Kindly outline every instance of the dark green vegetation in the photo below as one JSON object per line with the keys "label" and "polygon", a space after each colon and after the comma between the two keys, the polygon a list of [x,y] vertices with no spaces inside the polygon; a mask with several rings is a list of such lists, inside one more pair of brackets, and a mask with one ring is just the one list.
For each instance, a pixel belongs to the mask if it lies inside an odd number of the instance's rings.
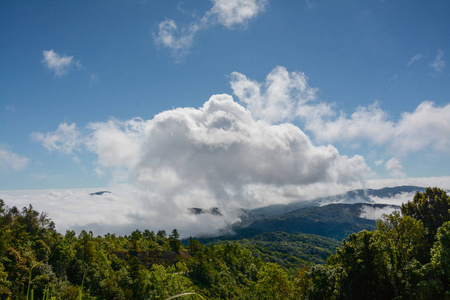
{"label": "dark green vegetation", "polygon": [[[238,225],[233,228],[237,235],[245,237],[266,232],[275,231],[283,231],[289,233],[303,233],[314,234],[332,238],[342,241],[351,233],[358,232],[362,230],[372,230],[376,229],[376,221],[367,219],[360,218],[362,207],[370,204],[357,203],[359,204],[334,204],[318,207],[307,207],[279,215],[257,218],[252,221],[244,221],[242,225]],[[369,206],[377,208],[383,208],[387,206],[378,204]]]}
{"label": "dark green vegetation", "polygon": [[310,266],[317,264],[323,264],[328,257],[336,252],[337,247],[341,244],[335,240],[325,237],[308,234],[293,234],[282,232],[267,232],[248,239],[242,239],[235,242],[251,250],[254,256],[259,257],[264,261],[278,264],[293,274],[301,267]]}
{"label": "dark green vegetation", "polygon": [[[36,212],[31,205],[20,210],[14,207],[8,208],[0,199],[0,299],[27,299],[27,291],[33,291],[34,299],[42,299],[45,290],[55,299],[146,299],[167,299],[177,295],[183,299],[450,299],[450,199],[443,190],[427,188],[424,192],[418,192],[411,202],[402,206],[401,211],[383,217],[372,231],[365,230],[351,234],[341,243],[329,238],[291,232],[263,232],[247,238],[231,241],[218,240],[207,246],[192,238],[183,246],[175,229],[169,235],[164,231],[135,231],[125,237],[109,234],[102,237],[83,231],[78,235],[69,230],[64,236],[54,231],[54,225],[44,214]],[[311,220],[328,220],[331,227],[339,216],[339,209],[351,211],[357,206],[336,206],[325,207],[329,212],[329,217],[308,216],[307,209],[286,214],[285,219],[275,220],[272,224],[286,220],[304,219]],[[341,223],[350,223],[356,220],[344,218]]]}

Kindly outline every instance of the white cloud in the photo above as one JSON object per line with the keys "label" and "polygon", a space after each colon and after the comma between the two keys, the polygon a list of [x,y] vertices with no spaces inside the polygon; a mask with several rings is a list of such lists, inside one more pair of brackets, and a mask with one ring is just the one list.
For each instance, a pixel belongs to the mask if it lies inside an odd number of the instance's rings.
{"label": "white cloud", "polygon": [[191,48],[195,34],[199,29],[198,25],[194,24],[186,28],[179,29],[174,20],[169,19],[162,22],[158,25],[158,29],[159,29],[157,34],[153,33],[154,41],[155,39],[156,44],[172,49],[173,53],[177,56],[181,56],[187,53],[187,51]]}
{"label": "white cloud", "polygon": [[450,115],[450,104],[440,107],[429,101],[424,101],[412,113],[406,112],[401,115],[398,121],[392,120],[388,113],[382,110],[378,102],[366,107],[361,105],[349,117],[343,112],[336,114],[331,105],[315,100],[317,89],[309,86],[306,77],[303,73],[295,72],[289,73],[284,67],[277,67],[269,73],[264,84],[248,79],[245,75],[235,72],[231,76],[231,87],[241,103],[247,107],[254,118],[264,120],[271,123],[276,123],[298,119],[303,122],[304,128],[313,134],[317,142],[332,143],[339,142],[348,144],[366,142],[377,145],[385,145],[397,153],[405,154],[427,148],[435,151],[450,152],[450,119],[446,116]]}
{"label": "white cloud", "polygon": [[27,167],[29,161],[27,157],[23,157],[13,152],[3,145],[0,145],[0,170],[4,171],[11,170],[16,171],[20,171]]}
{"label": "white cloud", "polygon": [[431,64],[430,62],[430,67],[431,67],[437,72],[442,72],[444,69],[446,65],[444,60],[442,59],[444,55],[443,50],[442,52],[439,48],[435,59]]}
{"label": "white cloud", "polygon": [[[409,201],[413,200],[414,196],[417,192],[403,192],[397,194],[386,197],[381,197],[371,196],[369,197],[372,202],[376,204],[380,204],[395,205],[400,206],[405,203]],[[402,185],[397,182],[396,184],[395,181],[398,180],[408,180],[407,178],[401,179],[396,178],[398,179],[393,179],[392,182],[394,186],[399,186]],[[427,186],[429,185],[424,185]]]}
{"label": "white cloud", "polygon": [[237,26],[246,26],[250,20],[256,17],[259,13],[263,12],[267,2],[266,0],[212,0],[214,4],[210,11],[206,12],[203,17],[195,19],[192,23],[187,26],[178,26],[174,20],[168,19],[158,24],[158,33],[153,33],[153,37],[156,44],[171,49],[175,57],[180,58],[187,54],[193,43],[195,35],[199,30],[207,28],[218,23],[228,28],[233,28]]}
{"label": "white cloud", "polygon": [[307,78],[304,73],[298,72],[293,72],[289,73],[284,67],[278,66],[267,75],[265,84],[263,85],[255,81],[250,80],[243,74],[234,71],[231,75],[231,87],[241,103],[245,104],[247,108],[251,111],[253,117],[272,123],[291,121],[299,115],[320,115],[327,114],[329,110],[328,106],[322,107],[317,106],[313,107],[307,104],[315,100],[317,89],[310,87],[307,83]]}
{"label": "white cloud", "polygon": [[53,50],[48,50],[50,51],[43,51],[44,60],[42,61],[46,67],[52,71],[53,71],[56,76],[62,76],[66,74],[66,73],[72,65],[76,64],[77,66],[81,66],[80,61],[76,62],[73,60],[73,56],[67,56],[65,55],[61,56]]}
{"label": "white cloud", "polygon": [[55,150],[62,152],[66,154],[71,154],[75,151],[79,150],[83,143],[82,136],[80,130],[77,128],[75,123],[69,124],[63,123],[58,126],[56,131],[44,134],[42,133],[32,133],[31,136],[33,140],[39,142],[47,149],[51,152]]}
{"label": "white cloud", "polygon": [[102,122],[92,123],[88,125],[88,129],[92,132],[87,142],[87,146],[91,152],[95,152],[98,156],[98,161],[101,166],[108,167],[124,167],[128,168],[136,164],[140,154],[142,141],[142,137],[145,132],[146,123],[141,118],[136,118],[128,121],[111,120],[107,122]]}
{"label": "white cloud", "polygon": [[229,28],[238,25],[246,25],[250,19],[254,18],[259,14],[264,11],[267,1],[265,0],[212,0],[214,4],[211,10],[211,14],[216,16],[219,23]]}
{"label": "white cloud", "polygon": [[371,206],[366,205],[361,208],[361,211],[360,218],[363,218],[373,220],[380,220],[384,213],[385,214],[390,214],[394,211],[399,209],[394,206],[386,206],[381,208],[372,206]]}
{"label": "white cloud", "polygon": [[418,54],[414,55],[414,56],[410,58],[409,63],[408,61],[407,66],[409,66],[413,63],[421,58],[422,56],[421,54]]}
{"label": "white cloud", "polygon": [[367,107],[359,106],[353,114],[348,118],[343,112],[335,119],[314,118],[314,119],[306,117],[306,128],[313,132],[317,140],[324,142],[330,142],[357,141],[369,140],[377,144],[382,144],[387,142],[392,137],[394,124],[388,118],[387,113],[382,110],[376,101],[374,104]]}
{"label": "white cloud", "polygon": [[376,161],[373,163],[377,166],[381,165],[384,161],[385,160],[381,159]]}
{"label": "white cloud", "polygon": [[[132,171],[137,181],[159,187],[159,194],[168,194],[177,191],[181,192],[194,188],[203,191],[208,191],[212,206],[237,201],[240,206],[244,202],[251,206],[257,204],[244,192],[247,185],[273,186],[295,185],[302,186],[322,182],[335,182],[344,183],[362,178],[369,169],[360,157],[347,158],[339,155],[338,151],[332,146],[322,147],[314,147],[307,136],[297,127],[289,124],[273,125],[253,119],[249,112],[226,95],[215,95],[198,110],[189,108],[165,112],[156,116],[148,130],[141,160]],[[277,201],[287,201],[280,195]],[[346,174],[349,168],[354,172],[350,175]],[[164,186],[170,183],[167,190]]]}
{"label": "white cloud", "polygon": [[386,170],[394,177],[398,178],[402,178],[406,177],[406,175],[403,171],[403,168],[401,164],[400,160],[394,157],[387,161],[385,165]]}
{"label": "white cloud", "polygon": [[395,135],[392,141],[392,147],[401,152],[407,152],[418,151],[424,149],[432,149],[443,152],[450,152],[450,117],[450,104],[440,107],[436,106],[433,102],[428,101],[424,101],[412,113],[403,113],[395,128]]}

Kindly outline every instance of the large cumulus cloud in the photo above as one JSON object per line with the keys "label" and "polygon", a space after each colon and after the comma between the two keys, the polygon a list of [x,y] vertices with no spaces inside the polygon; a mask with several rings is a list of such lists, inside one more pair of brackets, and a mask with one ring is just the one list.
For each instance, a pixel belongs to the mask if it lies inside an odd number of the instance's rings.
{"label": "large cumulus cloud", "polygon": [[[257,121],[252,118],[250,112],[237,103],[228,95],[214,95],[199,109],[186,108],[169,111],[157,115],[148,125],[141,148],[140,160],[131,169],[131,175],[141,186],[149,186],[158,190],[157,194],[174,199],[193,190],[208,191],[206,201],[219,206],[258,205],[248,191],[249,186],[254,185],[274,187],[294,185],[299,186],[306,186],[311,184],[336,182],[345,184],[362,178],[368,170],[362,157],[347,158],[339,155],[337,149],[332,146],[315,147],[310,140],[299,128],[289,124],[271,125],[263,121]],[[189,205],[197,205],[198,199],[185,199],[182,203],[194,201]],[[286,201],[281,196],[274,201]],[[352,171],[350,176],[347,171]]]}

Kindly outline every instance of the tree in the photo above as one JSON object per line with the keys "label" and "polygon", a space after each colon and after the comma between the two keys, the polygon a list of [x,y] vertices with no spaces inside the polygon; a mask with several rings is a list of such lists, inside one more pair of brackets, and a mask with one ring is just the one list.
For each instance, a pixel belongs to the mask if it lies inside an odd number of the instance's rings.
{"label": "tree", "polygon": [[173,229],[171,234],[172,235],[168,236],[174,239],[179,239],[180,236],[177,230],[178,229]]}
{"label": "tree", "polygon": [[129,240],[131,243],[131,250],[135,252],[141,250],[140,247],[139,242],[140,240],[143,236],[140,230],[136,229],[137,230],[133,231],[129,238]]}
{"label": "tree", "polygon": [[8,274],[9,273],[5,272],[4,267],[2,263],[0,263],[0,299],[10,299],[8,298],[12,295],[10,290],[11,282],[7,280]]}
{"label": "tree", "polygon": [[417,298],[417,289],[423,279],[423,275],[419,272],[423,264],[427,262],[429,257],[426,238],[427,230],[421,221],[408,216],[402,216],[396,211],[391,214],[383,216],[377,223],[378,230],[375,232],[380,242],[381,249],[384,254],[383,264],[384,264],[392,286],[392,290],[395,294],[395,296],[399,296],[411,298]]}
{"label": "tree", "polygon": [[176,252],[177,253],[179,252],[182,246],[182,244],[180,240],[179,239],[180,236],[177,230],[178,229],[173,229],[172,233],[173,234],[169,235],[169,245],[172,251]]}
{"label": "tree", "polygon": [[155,241],[155,235],[154,231],[150,231],[147,229],[145,229],[143,233],[143,235],[148,241],[152,240],[150,241]]}
{"label": "tree", "polygon": [[292,299],[294,290],[293,285],[288,276],[286,272],[278,265],[274,263],[268,263],[263,266],[263,268],[259,271],[257,276],[258,280],[255,287],[255,291],[259,299]]}
{"label": "tree", "polygon": [[431,265],[433,266],[433,270],[440,280],[442,284],[443,291],[446,291],[446,296],[450,298],[450,222],[446,222],[439,228],[436,236],[437,240],[433,247],[431,251],[432,256],[431,261]]}
{"label": "tree", "polygon": [[335,282],[333,294],[340,297],[350,299],[390,299],[393,295],[392,285],[388,277],[389,272],[386,263],[383,248],[383,244],[376,233],[364,230],[356,234],[351,234],[348,238],[348,242],[344,240],[340,249],[327,260],[326,267],[333,267],[333,270],[327,270],[332,278],[331,282]]}
{"label": "tree", "polygon": [[433,188],[428,188],[423,192],[417,192],[412,201],[402,205],[401,210],[402,214],[412,217],[423,222],[424,226],[428,229],[427,237],[429,250],[435,241],[435,236],[439,227],[445,222],[450,221],[450,215],[449,211],[450,207],[450,198],[444,190],[435,187]]}

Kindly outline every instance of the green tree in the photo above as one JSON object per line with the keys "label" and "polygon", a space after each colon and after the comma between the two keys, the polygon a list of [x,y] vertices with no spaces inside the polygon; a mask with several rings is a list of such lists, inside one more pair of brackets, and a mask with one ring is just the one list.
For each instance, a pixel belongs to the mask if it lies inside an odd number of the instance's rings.
{"label": "green tree", "polygon": [[431,248],[435,240],[435,236],[439,227],[445,222],[450,221],[450,215],[449,211],[450,207],[450,198],[444,190],[435,187],[433,188],[428,188],[423,192],[417,192],[412,201],[402,205],[401,210],[402,214],[412,217],[423,222],[424,226],[428,229],[427,239],[429,248]]}
{"label": "green tree", "polygon": [[136,252],[141,250],[140,243],[141,238],[143,238],[143,236],[140,230],[136,229],[136,230],[132,232],[133,233],[129,236],[129,240],[131,243],[131,251],[132,251]]}
{"label": "green tree", "polygon": [[180,240],[179,239],[180,236],[177,230],[178,229],[173,229],[172,233],[169,236],[169,245],[172,251],[178,253],[182,247],[182,244]]}
{"label": "green tree", "polygon": [[10,289],[11,283],[12,282],[8,281],[8,273],[6,272],[2,263],[0,263],[0,299],[10,299],[8,298],[12,296]]}
{"label": "green tree", "polygon": [[431,264],[434,272],[438,277],[441,283],[442,291],[444,291],[446,296],[450,298],[450,222],[446,222],[439,228],[436,236],[437,240],[433,247],[431,251],[432,256],[431,260]]}
{"label": "green tree", "polygon": [[259,271],[257,276],[258,280],[255,286],[255,292],[259,299],[293,299],[294,293],[293,295],[294,290],[293,285],[289,278],[288,274],[278,265],[273,263],[266,263],[260,271]]}
{"label": "green tree", "polygon": [[385,259],[382,242],[375,233],[364,230],[356,234],[351,234],[348,238],[348,242],[344,240],[340,249],[338,249],[336,255],[331,256],[327,261],[327,265],[336,267],[331,274],[334,278],[331,282],[336,281],[334,293],[344,298],[355,299],[390,299],[393,295],[392,286],[388,276],[389,272],[385,263]]}
{"label": "green tree", "polygon": [[381,249],[384,254],[383,264],[388,272],[393,289],[392,289],[396,296],[415,298],[417,287],[423,279],[422,275],[419,271],[422,267],[421,261],[423,264],[429,257],[426,238],[427,230],[421,221],[408,216],[401,216],[399,212],[393,212],[392,214],[383,216],[383,218],[377,222],[377,230],[375,233],[378,237]]}

